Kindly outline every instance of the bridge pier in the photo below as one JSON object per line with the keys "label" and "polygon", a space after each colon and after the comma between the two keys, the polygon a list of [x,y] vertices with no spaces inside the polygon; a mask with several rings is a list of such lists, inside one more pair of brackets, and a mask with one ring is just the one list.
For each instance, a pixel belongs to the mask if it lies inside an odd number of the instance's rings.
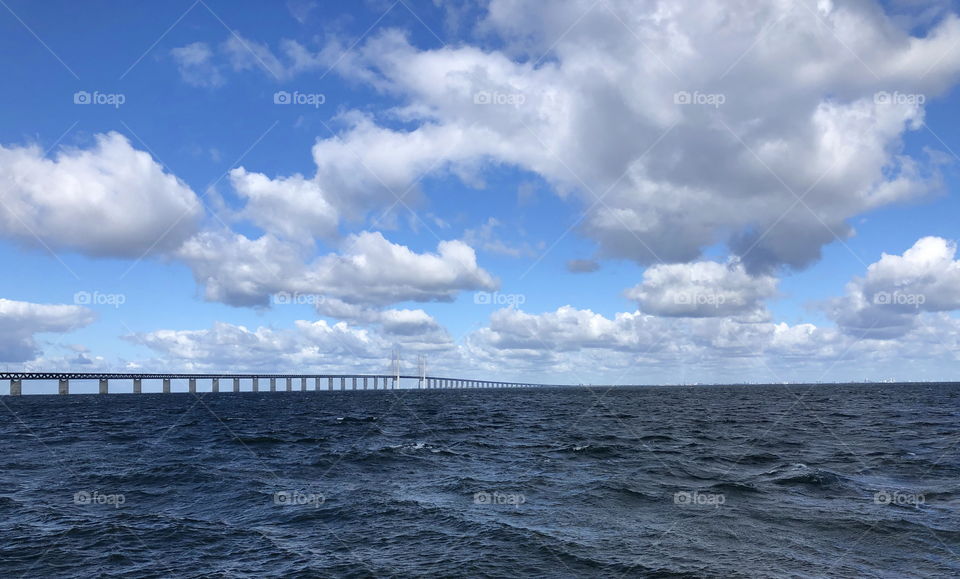
{"label": "bridge pier", "polygon": [[211,389],[213,393],[219,393],[219,378],[213,378],[212,381]]}
{"label": "bridge pier", "polygon": [[9,395],[14,396],[20,396],[22,393],[22,383],[20,379],[11,379],[10,384]]}
{"label": "bridge pier", "polygon": [[105,378],[100,378],[99,381],[99,393],[102,394],[108,394],[108,380]]}
{"label": "bridge pier", "polygon": [[233,377],[233,392],[235,392],[236,393],[240,391],[240,379],[235,377],[234,379]]}
{"label": "bridge pier", "polygon": [[333,377],[328,377],[328,382],[327,387],[328,385],[328,391],[332,391],[334,388],[334,381]]}
{"label": "bridge pier", "polygon": [[169,378],[163,378],[162,383],[162,392],[168,395],[171,391],[171,382]]}
{"label": "bridge pier", "polygon": [[69,379],[60,379],[58,386],[58,394],[64,395],[69,394]]}
{"label": "bridge pier", "polygon": [[345,377],[341,377],[340,380],[340,390],[342,391],[346,390],[346,379]]}
{"label": "bridge pier", "polygon": [[300,380],[300,391],[306,391],[307,389],[307,378],[305,377],[301,377]]}
{"label": "bridge pier", "polygon": [[194,394],[197,392],[196,387],[196,379],[194,378],[189,378],[188,381],[188,387],[189,393]]}
{"label": "bridge pier", "polygon": [[258,392],[259,390],[259,377],[253,377],[252,380],[252,391],[254,392]]}
{"label": "bridge pier", "polygon": [[285,381],[286,391],[291,393],[292,389],[292,379],[288,377]]}
{"label": "bridge pier", "polygon": [[368,379],[365,375],[365,377],[363,377],[363,390],[367,390],[368,388]]}
{"label": "bridge pier", "polygon": [[320,386],[320,378],[315,376],[314,381],[314,391],[320,391],[321,387]]}
{"label": "bridge pier", "polygon": [[269,380],[269,388],[270,392],[276,392],[276,378],[272,376]]}
{"label": "bridge pier", "polygon": [[142,379],[138,378],[134,378],[133,381],[133,393],[136,394],[141,394],[142,392]]}
{"label": "bridge pier", "polygon": [[353,376],[355,377],[352,377],[352,390],[354,390],[354,392],[357,388],[357,377]]}

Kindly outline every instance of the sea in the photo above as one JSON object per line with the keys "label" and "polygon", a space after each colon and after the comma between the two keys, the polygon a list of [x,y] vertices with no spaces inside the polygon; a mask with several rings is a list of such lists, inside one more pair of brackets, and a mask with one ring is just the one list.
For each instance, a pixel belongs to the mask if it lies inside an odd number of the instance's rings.
{"label": "sea", "polygon": [[960,576],[960,384],[830,384],[466,390],[26,396],[0,398],[0,570],[1,577],[949,577]]}

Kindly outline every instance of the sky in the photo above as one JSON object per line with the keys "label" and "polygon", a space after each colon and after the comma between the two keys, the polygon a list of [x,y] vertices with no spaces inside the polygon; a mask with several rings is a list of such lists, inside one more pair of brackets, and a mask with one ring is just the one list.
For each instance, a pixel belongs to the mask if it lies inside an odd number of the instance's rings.
{"label": "sky", "polygon": [[960,5],[942,0],[724,2],[621,0],[401,0],[173,1],[161,3],[0,0],[0,268],[0,368],[15,370],[239,372],[387,372],[394,347],[408,370],[425,354],[430,374],[546,383],[647,384],[956,379],[960,368],[960,284],[958,172],[960,145]]}

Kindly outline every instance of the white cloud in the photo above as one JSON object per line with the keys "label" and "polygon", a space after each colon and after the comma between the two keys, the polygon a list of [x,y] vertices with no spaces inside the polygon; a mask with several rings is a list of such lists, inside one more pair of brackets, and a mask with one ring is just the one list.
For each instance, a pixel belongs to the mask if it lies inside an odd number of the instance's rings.
{"label": "white cloud", "polygon": [[[240,325],[216,321],[210,329],[194,330],[160,330],[126,336],[127,340],[148,347],[160,357],[152,363],[165,367],[187,368],[200,371],[245,369],[265,371],[288,371],[292,368],[306,372],[388,372],[390,351],[395,344],[390,337],[364,328],[352,327],[344,322],[330,324],[323,320],[312,321],[297,320],[291,329],[277,329],[261,327],[252,330]],[[433,342],[422,336],[419,341],[404,340],[405,352],[431,351],[440,352],[451,347],[449,341]],[[399,312],[396,317],[408,321],[419,315]]]}
{"label": "white cloud", "polygon": [[241,167],[230,171],[230,179],[233,187],[246,203],[240,215],[264,230],[290,240],[311,245],[314,237],[331,238],[336,236],[338,224],[338,212],[315,181],[306,180],[300,175],[272,180],[260,173],[250,173]]}
{"label": "white cloud", "polygon": [[204,87],[218,87],[225,83],[225,79],[220,69],[214,60],[214,54],[209,45],[203,42],[195,42],[184,46],[172,49],[171,54],[177,63],[181,79],[189,85]]}
{"label": "white cloud", "polygon": [[[399,132],[374,125],[368,117],[358,117],[344,135],[317,143],[318,179],[351,183],[365,166],[388,182],[407,183],[422,170],[449,170],[477,183],[477,168],[487,161],[509,163],[542,175],[561,193],[576,191],[588,205],[607,194],[585,220],[581,231],[598,242],[603,256],[626,257],[642,263],[683,262],[697,259],[703,247],[725,241],[753,273],[784,264],[802,268],[818,258],[822,245],[853,233],[846,220],[872,208],[921,195],[938,184],[933,167],[901,155],[903,133],[921,126],[924,111],[917,99],[877,100],[879,91],[932,99],[955,83],[960,65],[960,53],[950,48],[960,41],[960,19],[947,15],[923,37],[911,37],[873,4],[840,4],[814,16],[807,7],[787,2],[741,7],[690,1],[666,6],[650,2],[557,2],[547,17],[531,4],[496,0],[490,3],[485,28],[505,41],[505,50],[485,52],[469,45],[420,51],[392,29],[374,36],[336,66],[338,72],[402,99],[394,115],[419,126]],[[723,106],[676,104],[674,96],[679,92],[723,95]],[[727,13],[730,26],[717,26],[710,14]],[[344,163],[347,151],[362,158]]]}
{"label": "white cloud", "polygon": [[497,219],[492,217],[478,227],[465,230],[462,238],[464,242],[471,246],[484,251],[516,258],[523,257],[531,257],[536,255],[536,251],[526,242],[515,245],[509,244],[498,236],[497,231],[505,225]]}
{"label": "white cloud", "polygon": [[164,170],[148,153],[134,149],[123,135],[112,132],[96,135],[96,145],[89,149],[63,149],[52,159],[45,158],[39,147],[0,147],[0,191],[4,191],[0,208],[0,234],[28,245],[46,245],[54,249],[67,249],[95,256],[137,258],[146,253],[161,253],[175,248],[194,232],[204,211],[198,198],[186,184]]}
{"label": "white cloud", "polygon": [[764,308],[763,300],[776,295],[777,280],[771,276],[762,275],[754,276],[748,274],[740,263],[695,262],[688,264],[654,265],[645,270],[642,283],[628,290],[625,296],[638,302],[642,311],[659,316],[678,317],[725,317],[735,315],[761,315]]}
{"label": "white cloud", "polygon": [[497,289],[498,283],[488,272],[478,266],[474,250],[460,241],[440,241],[436,253],[416,253],[405,246],[392,243],[377,232],[362,232],[345,238],[342,253],[325,255],[310,261],[303,247],[284,242],[269,234],[253,240],[238,234],[223,232],[205,232],[186,242],[177,255],[192,268],[197,282],[205,287],[206,299],[240,306],[267,305],[269,296],[281,292],[295,292],[335,298],[350,304],[381,306],[404,301],[452,301],[459,291]]}
{"label": "white cloud", "polygon": [[173,56],[183,81],[194,86],[219,87],[225,83],[224,71],[228,69],[237,72],[254,70],[259,71],[276,81],[286,81],[301,73],[323,66],[324,60],[294,40],[283,40],[280,44],[279,56],[265,43],[248,38],[236,31],[231,31],[223,42],[214,48],[204,42],[195,42],[170,50]]}
{"label": "white cloud", "polygon": [[27,362],[39,356],[41,352],[35,340],[35,334],[48,332],[55,333],[64,333],[90,324],[96,318],[93,311],[83,307],[72,305],[55,305],[16,301],[0,298],[0,362]]}
{"label": "white cloud", "polygon": [[855,279],[847,285],[845,297],[831,301],[828,306],[831,315],[845,332],[870,338],[886,339],[899,337],[914,329],[922,312],[945,312],[960,309],[960,260],[955,260],[957,246],[955,242],[938,237],[925,237],[920,239],[901,256],[883,253],[880,260],[868,266],[865,277]]}
{"label": "white cloud", "polygon": [[[463,366],[502,376],[534,376],[544,382],[639,384],[698,382],[712,383],[753,381],[760,382],[883,379],[943,379],[945,368],[960,369],[960,321],[944,313],[924,314],[916,329],[896,340],[878,341],[847,335],[835,328],[823,328],[810,324],[793,325],[738,317],[716,318],[666,318],[636,313],[617,313],[611,318],[589,311],[566,306],[536,315],[513,309],[499,310],[492,315],[489,326],[469,334],[462,347]],[[904,359],[925,362],[904,366]]]}

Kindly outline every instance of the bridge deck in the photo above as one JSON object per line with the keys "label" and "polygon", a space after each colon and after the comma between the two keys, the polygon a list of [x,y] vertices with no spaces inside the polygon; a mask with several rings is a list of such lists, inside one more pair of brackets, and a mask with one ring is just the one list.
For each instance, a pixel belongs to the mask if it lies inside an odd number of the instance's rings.
{"label": "bridge deck", "polygon": [[[69,381],[84,380],[99,380],[99,393],[109,394],[109,380],[134,380],[134,393],[142,393],[142,380],[163,380],[163,393],[171,392],[170,384],[172,380],[189,380],[189,392],[196,392],[196,380],[211,380],[212,392],[230,392],[230,387],[221,390],[220,381],[233,381],[232,391],[239,392],[239,380],[252,380],[254,391],[261,391],[258,386],[260,381],[269,381],[269,391],[293,391],[292,380],[300,380],[298,391],[308,391],[307,380],[314,380],[314,388],[309,391],[368,390],[368,382],[373,379],[372,390],[397,389],[401,380],[416,381],[416,389],[476,389],[499,388],[536,388],[562,385],[498,381],[437,376],[370,374],[300,374],[240,373],[229,374],[207,373],[115,373],[77,372],[0,372],[0,380],[10,380],[10,395],[22,395],[22,381],[59,381],[59,394],[69,394]],[[279,379],[287,382],[285,388],[277,388],[276,384]],[[326,381],[327,388],[321,388],[321,380]],[[347,389],[348,379],[351,385]]]}

